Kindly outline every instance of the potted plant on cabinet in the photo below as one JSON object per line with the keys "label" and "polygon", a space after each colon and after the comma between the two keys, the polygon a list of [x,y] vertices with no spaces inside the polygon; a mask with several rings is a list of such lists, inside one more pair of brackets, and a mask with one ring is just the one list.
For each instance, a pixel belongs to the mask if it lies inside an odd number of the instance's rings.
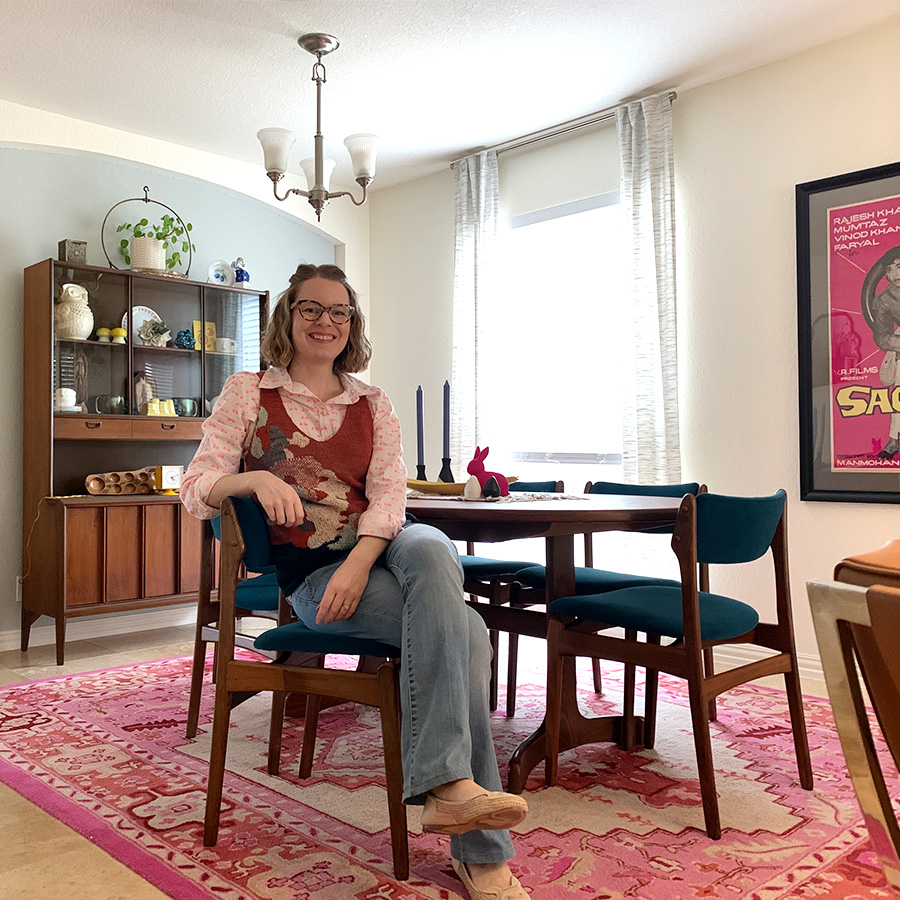
{"label": "potted plant on cabinet", "polygon": [[150,224],[145,217],[136,223],[123,223],[116,228],[118,233],[126,232],[132,235],[131,239],[122,237],[119,246],[120,252],[132,270],[147,272],[164,272],[171,271],[182,262],[181,254],[197,249],[190,241],[191,223],[184,223],[177,217],[165,214],[159,223]]}

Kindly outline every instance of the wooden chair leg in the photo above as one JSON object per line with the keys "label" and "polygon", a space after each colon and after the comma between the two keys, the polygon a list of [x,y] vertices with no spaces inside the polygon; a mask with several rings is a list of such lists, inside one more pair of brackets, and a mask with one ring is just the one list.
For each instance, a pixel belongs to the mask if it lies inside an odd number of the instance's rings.
{"label": "wooden chair leg", "polygon": [[[636,687],[636,665],[631,663],[626,663],[624,667],[623,692],[623,720],[624,748],[630,750],[635,746],[635,719],[634,710]],[[626,629],[624,637],[628,641],[637,641],[637,631]]]}
{"label": "wooden chair leg", "polygon": [[[712,677],[715,673],[713,647],[708,647],[703,650],[703,655],[704,673],[706,677]],[[717,702],[714,696],[708,703],[707,714],[710,722],[717,721]]]}
{"label": "wooden chair leg", "polygon": [[496,630],[490,630],[489,634],[490,644],[492,652],[491,664],[490,691],[489,697],[490,701],[490,711],[496,711],[498,704],[499,655],[499,632]]}
{"label": "wooden chair leg", "polygon": [[594,690],[598,695],[603,693],[602,686],[602,678],[601,674],[600,661],[593,657],[591,660],[593,678]]}
{"label": "wooden chair leg", "polygon": [[545,770],[545,785],[550,786],[557,784],[560,740],[562,696],[562,677],[563,673],[562,658],[557,651],[558,637],[564,626],[558,621],[551,619],[548,625],[547,639],[548,651],[545,727],[545,745],[546,749]]}
{"label": "wooden chair leg", "polygon": [[[643,745],[646,749],[654,748],[657,716],[658,690],[658,669],[645,669],[645,693],[644,716]],[[647,643],[659,645],[661,641],[660,636],[647,634]]]}
{"label": "wooden chair leg", "polygon": [[715,779],[708,714],[708,703],[704,700],[701,679],[697,677],[689,677],[688,682],[693,733],[704,816],[707,834],[710,839],[718,841],[721,837],[721,829]]}
{"label": "wooden chair leg", "polygon": [[299,770],[299,777],[304,780],[310,776],[314,759],[318,719],[322,704],[322,696],[310,694],[307,697],[300,765]]}
{"label": "wooden chair leg", "polygon": [[813,790],[813,775],[811,763],[800,682],[796,664],[796,657],[792,653],[792,670],[784,674],[785,684],[791,721],[793,737],[801,787],[806,790]]}
{"label": "wooden chair leg", "polygon": [[207,790],[204,831],[204,846],[215,846],[217,842],[227,748],[231,708],[231,695],[221,686],[216,692],[216,696]]}
{"label": "wooden chair leg", "polygon": [[514,717],[516,708],[517,678],[517,668],[518,648],[519,638],[518,634],[509,633],[507,669],[506,700],[506,717]]}
{"label": "wooden chair leg", "polygon": [[269,738],[267,760],[267,773],[276,777],[280,770],[280,756],[282,743],[285,708],[288,692],[282,691],[273,691],[270,718]]}
{"label": "wooden chair leg", "polygon": [[195,737],[198,729],[199,716],[207,643],[199,638],[203,627],[198,621],[197,634],[195,639],[191,677],[188,713],[186,728],[186,736],[189,740]]}
{"label": "wooden chair leg", "polygon": [[382,737],[384,752],[393,863],[395,876],[399,880],[406,880],[409,876],[409,856],[406,808],[402,801],[403,779],[401,757],[399,686],[399,677],[397,665],[387,661],[378,669],[378,676]]}

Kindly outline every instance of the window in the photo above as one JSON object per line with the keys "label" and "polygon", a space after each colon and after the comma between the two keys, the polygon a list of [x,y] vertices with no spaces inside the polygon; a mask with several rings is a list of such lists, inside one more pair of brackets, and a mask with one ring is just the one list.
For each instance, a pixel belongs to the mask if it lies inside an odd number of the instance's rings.
{"label": "window", "polygon": [[622,363],[625,303],[623,226],[618,191],[509,219],[499,238],[499,288],[495,303],[479,303],[479,391],[483,434],[491,449],[488,468],[514,473],[526,480],[564,479],[568,490],[582,490],[585,480],[621,479],[621,404],[617,389]]}

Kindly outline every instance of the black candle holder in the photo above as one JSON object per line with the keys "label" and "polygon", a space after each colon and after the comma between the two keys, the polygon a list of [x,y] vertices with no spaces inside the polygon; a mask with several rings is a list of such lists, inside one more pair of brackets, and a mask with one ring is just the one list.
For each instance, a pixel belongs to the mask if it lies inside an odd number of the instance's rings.
{"label": "black candle holder", "polygon": [[442,458],[442,467],[438,477],[439,481],[447,483],[453,483],[455,480],[450,468],[451,458]]}
{"label": "black candle holder", "polygon": [[417,464],[416,469],[417,473],[416,476],[417,480],[423,481],[427,481],[425,470],[425,464]]}

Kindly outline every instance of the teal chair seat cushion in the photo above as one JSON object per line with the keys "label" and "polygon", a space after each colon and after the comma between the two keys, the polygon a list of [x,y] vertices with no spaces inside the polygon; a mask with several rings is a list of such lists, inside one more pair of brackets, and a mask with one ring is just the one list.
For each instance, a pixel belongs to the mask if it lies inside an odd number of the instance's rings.
{"label": "teal chair seat cushion", "polygon": [[273,611],[278,609],[279,599],[279,586],[277,582],[275,573],[256,576],[239,583],[236,590],[236,606],[242,610],[263,611]]}
{"label": "teal chair seat cushion", "polygon": [[[591,568],[575,567],[576,593],[577,595],[600,593],[633,587],[659,585],[680,588],[680,583],[673,580],[621,573]],[[516,572],[515,578],[520,584],[542,591],[546,589],[546,567],[541,565],[533,565]]]}
{"label": "teal chair seat cushion", "polygon": [[507,575],[513,575],[516,571],[525,567],[531,567],[533,563],[526,561],[520,561],[500,560],[470,555],[459,555],[465,577],[479,579]]}
{"label": "teal chair seat cushion", "polygon": [[[684,638],[683,621],[682,591],[680,586],[643,586],[605,593],[560,598],[551,603],[549,608],[552,613],[577,617],[586,620],[676,639]],[[702,641],[728,640],[744,634],[755,628],[760,618],[754,608],[740,601],[721,595],[699,592],[699,603]]]}
{"label": "teal chair seat cushion", "polygon": [[394,658],[399,658],[401,654],[400,649],[380,641],[310,630],[298,620],[269,630],[257,637],[253,644],[257,649],[270,651],[293,652],[301,652]]}

